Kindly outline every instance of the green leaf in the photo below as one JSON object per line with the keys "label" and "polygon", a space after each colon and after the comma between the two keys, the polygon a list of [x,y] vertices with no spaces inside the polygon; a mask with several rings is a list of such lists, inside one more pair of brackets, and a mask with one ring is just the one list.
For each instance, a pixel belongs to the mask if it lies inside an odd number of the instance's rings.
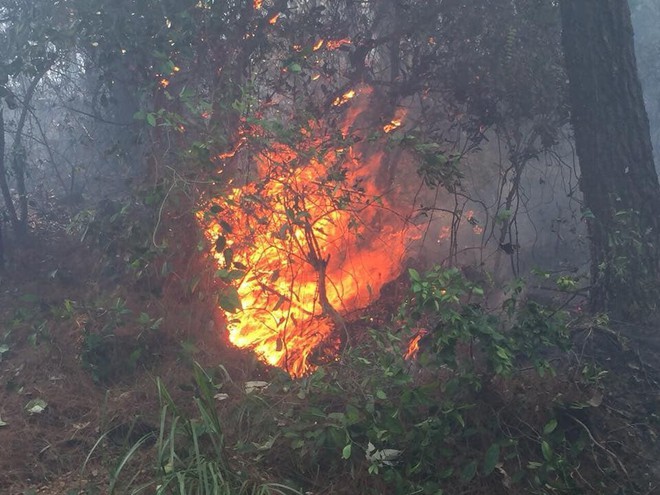
{"label": "green leaf", "polygon": [[347,423],[350,425],[359,422],[360,418],[360,414],[359,410],[355,407],[350,404],[346,406],[346,413]]}
{"label": "green leaf", "polygon": [[233,259],[233,249],[229,248],[228,248],[224,251],[223,255],[225,262],[225,263],[228,268],[231,266]]}
{"label": "green leaf", "polygon": [[595,216],[591,210],[587,208],[585,208],[582,212],[582,219],[595,219]]}
{"label": "green leaf", "polygon": [[376,393],[376,397],[381,400],[386,400],[387,398],[387,396],[385,392],[381,390],[378,390]]}
{"label": "green leaf", "polygon": [[544,441],[542,441],[541,445],[543,456],[544,457],[546,461],[550,461],[552,458],[552,449],[548,442]]}
{"label": "green leaf", "polygon": [[155,127],[156,125],[156,119],[155,114],[151,113],[147,113],[146,116],[146,121],[151,127]]}
{"label": "green leaf", "polygon": [[227,276],[227,280],[231,281],[238,280],[242,279],[245,275],[245,272],[241,270],[237,270],[233,269],[231,270],[230,270]]}
{"label": "green leaf", "polygon": [[43,412],[47,407],[47,403],[42,399],[37,398],[32,400],[27,403],[25,407],[26,411],[32,414],[39,414]]}
{"label": "green leaf", "polygon": [[220,219],[219,224],[224,231],[231,234],[233,231],[233,229],[230,224],[223,220],[221,220]]}
{"label": "green leaf", "polygon": [[485,455],[484,461],[483,472],[486,476],[492,473],[495,467],[499,461],[500,453],[500,447],[496,442],[490,446]]}
{"label": "green leaf", "polygon": [[225,236],[219,235],[216,240],[215,245],[215,251],[218,253],[222,252],[225,248],[227,243]]}
{"label": "green leaf", "polygon": [[544,427],[542,432],[546,435],[551,433],[556,429],[557,425],[557,420],[555,419],[551,419]]}
{"label": "green leaf", "polygon": [[343,448],[342,453],[342,459],[348,459],[351,457],[352,449],[352,445],[350,444],[348,444]]}
{"label": "green leaf", "polygon": [[8,425],[8,423],[2,420],[1,416],[0,419],[0,427],[3,427]]}
{"label": "green leaf", "polygon": [[477,471],[477,463],[476,461],[472,461],[464,467],[461,473],[461,479],[466,482],[467,482],[471,481],[474,477]]}
{"label": "green leaf", "polygon": [[229,282],[242,279],[245,275],[245,272],[241,270],[236,270],[234,269],[230,270],[224,269],[220,269],[216,271],[216,276],[222,280]]}
{"label": "green leaf", "polygon": [[242,306],[239,294],[236,288],[232,287],[228,287],[219,295],[219,304],[222,309],[230,313],[234,313],[242,309]]}
{"label": "green leaf", "polygon": [[293,62],[295,63],[291,63],[288,67],[288,70],[292,73],[296,74],[301,72],[302,70],[302,68],[300,64]]}

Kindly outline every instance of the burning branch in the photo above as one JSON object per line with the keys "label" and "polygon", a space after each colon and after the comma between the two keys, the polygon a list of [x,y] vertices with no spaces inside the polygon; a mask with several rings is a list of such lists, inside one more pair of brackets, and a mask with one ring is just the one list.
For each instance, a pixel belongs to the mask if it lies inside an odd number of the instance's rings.
{"label": "burning branch", "polygon": [[[243,309],[233,314],[228,336],[236,346],[252,348],[268,362],[286,369],[292,376],[302,376],[315,368],[315,356],[329,351],[335,354],[350,341],[342,312],[362,307],[370,302],[384,284],[397,276],[409,237],[404,223],[375,181],[365,179],[376,176],[381,170],[382,151],[363,158],[357,146],[366,139],[351,132],[353,122],[367,108],[357,105],[369,103],[371,92],[367,87],[344,93],[351,104],[345,120],[328,129],[320,122],[309,122],[301,127],[297,140],[293,139],[290,129],[283,130],[281,138],[270,136],[270,144],[263,148],[266,134],[279,126],[251,124],[258,138],[253,141],[262,147],[256,158],[256,176],[244,186],[215,198],[206,209],[215,211],[204,224],[204,214],[198,215],[211,242],[226,233],[228,239],[214,255],[229,274],[237,262],[244,268],[244,276],[234,284]],[[242,149],[249,149],[251,136],[248,132]]]}

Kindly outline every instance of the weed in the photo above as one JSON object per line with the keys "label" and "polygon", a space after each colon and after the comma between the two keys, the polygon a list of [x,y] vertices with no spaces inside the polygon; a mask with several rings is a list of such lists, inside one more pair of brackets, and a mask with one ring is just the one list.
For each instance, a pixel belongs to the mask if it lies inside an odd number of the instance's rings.
{"label": "weed", "polygon": [[[84,368],[90,371],[95,381],[105,383],[121,377],[125,373],[133,371],[141,364],[146,364],[150,347],[162,322],[161,318],[156,319],[143,312],[135,318],[123,298],[118,298],[108,307],[98,306],[89,311],[84,323],[80,357]],[[118,331],[126,327],[133,328],[137,331],[137,335],[123,336]]]}
{"label": "weed", "polygon": [[[197,412],[197,417],[190,417],[180,409],[159,379],[157,384],[161,405],[159,429],[156,437],[155,458],[155,471],[152,479],[145,482],[139,480],[140,472],[128,474],[127,469],[133,459],[147,442],[154,439],[154,434],[146,435],[133,444],[121,458],[111,473],[108,490],[109,495],[120,493],[125,494],[153,493],[160,495],[300,495],[299,491],[278,483],[260,483],[245,479],[240,473],[230,468],[227,461],[227,450],[222,423],[217,411],[216,394],[219,388],[205,370],[195,363],[194,378],[197,394],[194,400]],[[88,458],[101,443],[99,438]],[[225,371],[224,378],[230,380]]]}
{"label": "weed", "polygon": [[[233,494],[300,493],[288,486],[301,486],[313,493],[337,487],[337,493],[392,494],[430,494],[477,492],[495,484],[513,492],[575,494],[594,488],[580,475],[581,466],[589,461],[588,446],[594,442],[581,409],[598,406],[597,399],[565,398],[560,394],[544,402],[538,400],[542,393],[530,398],[510,392],[515,389],[554,387],[548,355],[569,348],[567,325],[563,314],[533,303],[519,301],[520,290],[514,289],[500,314],[487,313],[480,305],[481,290],[463,279],[459,271],[436,268],[426,273],[411,272],[411,296],[401,308],[394,327],[372,328],[361,347],[347,348],[340,361],[320,367],[310,375],[294,381],[282,372],[267,382],[249,382],[241,388],[224,371],[216,376],[194,365],[195,415],[186,414],[174,401],[161,382],[157,382],[161,403],[160,427],[155,442],[155,470],[147,481],[138,481],[139,475],[128,475],[128,466],[148,439],[138,440],[118,463],[111,478],[110,493],[205,494]],[[408,336],[421,327],[427,329],[415,365],[404,357]],[[601,386],[602,370],[583,366],[581,385],[590,390]],[[288,480],[286,484],[263,484],[264,475]],[[145,316],[143,326],[152,325]]]}

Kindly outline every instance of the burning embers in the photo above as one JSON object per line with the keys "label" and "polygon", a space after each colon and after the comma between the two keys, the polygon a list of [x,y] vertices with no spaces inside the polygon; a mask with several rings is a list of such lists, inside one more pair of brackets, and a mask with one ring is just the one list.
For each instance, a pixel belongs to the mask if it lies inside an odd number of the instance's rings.
{"label": "burning embers", "polygon": [[333,359],[338,353],[344,333],[342,314],[365,306],[378,297],[381,287],[399,274],[402,261],[410,236],[389,197],[377,187],[375,178],[382,167],[383,152],[371,153],[354,124],[369,103],[369,91],[353,91],[353,104],[339,130],[313,122],[269,145],[255,157],[256,171],[245,186],[234,188],[227,196],[213,199],[206,212],[198,215],[209,241],[214,244],[219,276],[230,286],[222,295],[221,305],[228,313],[230,341],[239,347],[251,348],[267,362],[285,369],[293,376],[301,376],[315,368],[315,363],[323,359]]}

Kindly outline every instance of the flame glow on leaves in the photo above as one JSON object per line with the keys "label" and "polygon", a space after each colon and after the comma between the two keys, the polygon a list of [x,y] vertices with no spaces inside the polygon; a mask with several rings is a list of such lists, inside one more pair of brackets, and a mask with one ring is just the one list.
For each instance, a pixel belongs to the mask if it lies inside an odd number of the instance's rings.
{"label": "flame glow on leaves", "polygon": [[[363,96],[362,104],[349,109],[340,130],[325,127],[323,123],[312,122],[300,129],[296,143],[274,142],[255,157],[256,175],[245,186],[233,189],[226,197],[214,199],[198,216],[207,238],[214,246],[221,279],[232,282],[236,288],[235,298],[242,308],[229,315],[229,340],[238,347],[251,348],[268,363],[281,367],[294,376],[301,376],[313,370],[317,361],[336,357],[342,332],[337,329],[336,315],[364,307],[378,297],[381,287],[400,273],[402,260],[411,237],[403,221],[391,213],[393,209],[375,183],[385,153],[368,151],[359,147],[353,125],[369,99]],[[258,134],[261,130],[253,127],[252,132]]]}

